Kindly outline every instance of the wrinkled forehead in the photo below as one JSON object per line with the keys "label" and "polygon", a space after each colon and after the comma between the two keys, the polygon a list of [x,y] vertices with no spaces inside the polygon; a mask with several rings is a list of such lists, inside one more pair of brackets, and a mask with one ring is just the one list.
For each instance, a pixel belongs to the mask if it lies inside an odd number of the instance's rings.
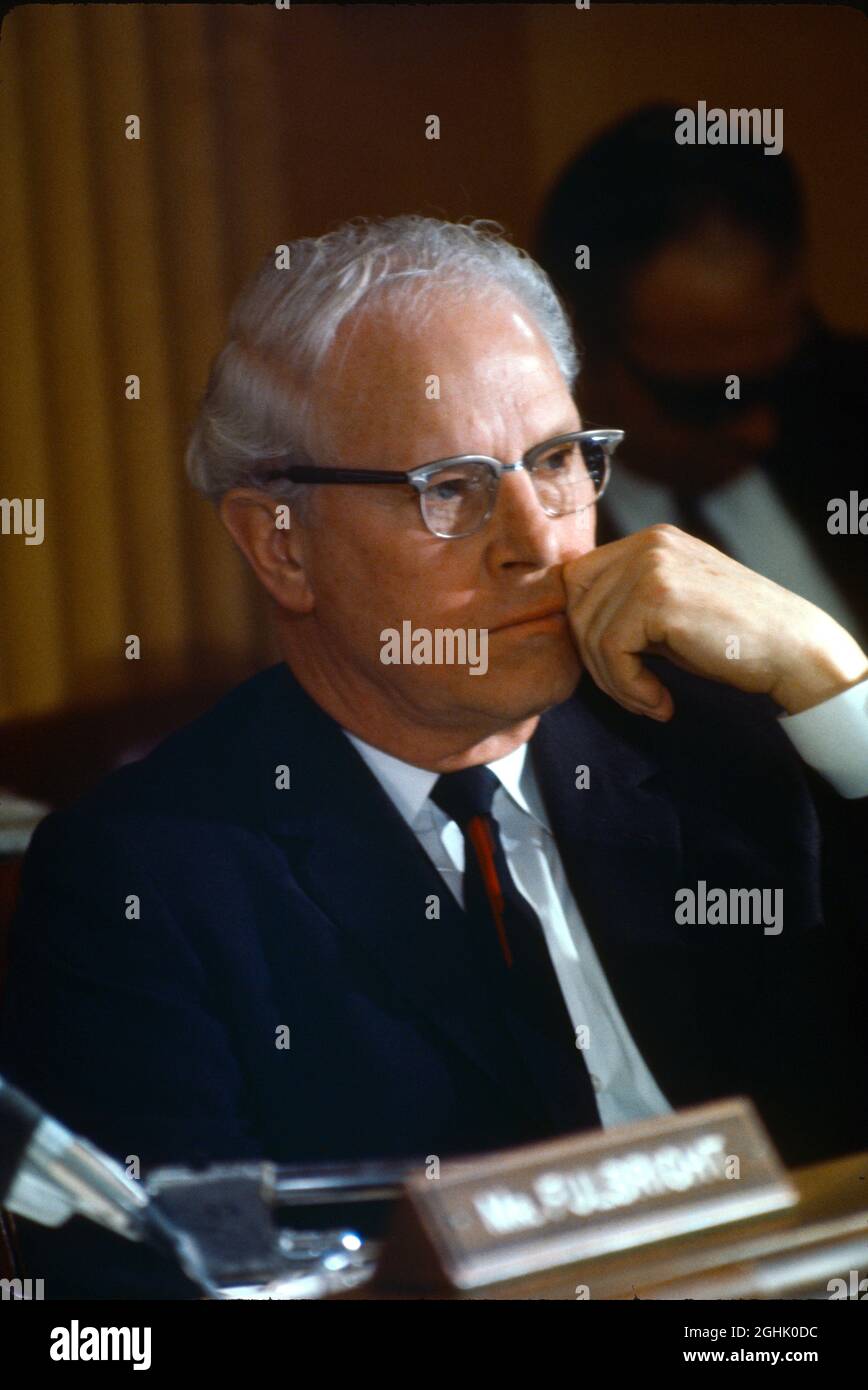
{"label": "wrinkled forehead", "polygon": [[481,422],[536,408],[545,395],[570,397],[550,346],[527,308],[503,289],[487,292],[469,288],[430,291],[417,302],[397,295],[379,295],[343,321],[313,389],[315,432],[318,442],[331,453],[353,450],[353,456],[376,445],[383,450],[418,441],[421,449],[448,450],[454,438],[456,450],[482,448]]}

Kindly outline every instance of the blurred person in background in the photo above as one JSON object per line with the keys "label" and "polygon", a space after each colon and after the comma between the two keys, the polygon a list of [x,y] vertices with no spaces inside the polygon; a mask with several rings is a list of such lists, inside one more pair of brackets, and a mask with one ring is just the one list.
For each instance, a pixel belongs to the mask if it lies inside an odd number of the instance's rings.
{"label": "blurred person in background", "polygon": [[538,225],[534,253],[566,300],[584,356],[579,403],[586,421],[617,420],[627,433],[617,472],[599,509],[598,543],[665,521],[696,534],[756,571],[818,604],[863,643],[868,632],[868,596],[864,580],[865,535],[829,533],[831,499],[868,498],[867,341],[834,333],[811,305],[806,282],[804,215],[798,179],[786,152],[769,158],[762,145],[680,145],[675,142],[676,104],[642,108],[608,129],[572,158],[550,191]]}

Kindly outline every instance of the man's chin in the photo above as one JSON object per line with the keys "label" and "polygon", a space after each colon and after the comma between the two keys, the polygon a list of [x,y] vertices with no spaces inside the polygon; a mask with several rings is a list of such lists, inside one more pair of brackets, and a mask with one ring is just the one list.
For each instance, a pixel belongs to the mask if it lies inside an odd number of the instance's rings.
{"label": "man's chin", "polygon": [[473,678],[473,684],[483,687],[490,678],[491,684],[485,689],[480,689],[478,707],[485,707],[506,720],[515,722],[538,715],[570,698],[578,686],[582,671],[577,655],[575,660],[539,665],[535,671],[530,663],[512,672],[494,669],[488,675]]}

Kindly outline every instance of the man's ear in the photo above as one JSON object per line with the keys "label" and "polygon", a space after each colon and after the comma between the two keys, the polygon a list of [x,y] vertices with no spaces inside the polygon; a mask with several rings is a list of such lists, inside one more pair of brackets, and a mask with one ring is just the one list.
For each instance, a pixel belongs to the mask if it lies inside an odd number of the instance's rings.
{"label": "man's ear", "polygon": [[221,498],[218,509],[221,520],[262,584],[280,606],[294,613],[308,613],[314,608],[314,596],[309,585],[304,563],[305,550],[303,529],[296,518],[291,516],[289,507],[260,490],[249,488],[238,488],[230,491]]}

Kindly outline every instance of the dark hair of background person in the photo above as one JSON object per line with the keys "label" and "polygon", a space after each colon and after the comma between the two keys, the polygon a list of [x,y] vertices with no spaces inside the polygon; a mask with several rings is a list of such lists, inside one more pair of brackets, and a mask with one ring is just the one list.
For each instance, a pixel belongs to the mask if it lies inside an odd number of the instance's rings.
{"label": "dark hair of background person", "polygon": [[[631,277],[662,245],[692,230],[707,217],[716,214],[757,235],[772,248],[781,271],[790,268],[804,246],[803,204],[798,178],[788,155],[767,156],[762,145],[678,145],[675,139],[677,104],[663,103],[642,108],[610,127],[572,158],[557,178],[543,206],[532,250],[536,259],[544,266],[570,309],[580,341],[604,349],[615,345],[623,316],[624,294]],[[576,269],[576,246],[589,247],[589,268]]]}

